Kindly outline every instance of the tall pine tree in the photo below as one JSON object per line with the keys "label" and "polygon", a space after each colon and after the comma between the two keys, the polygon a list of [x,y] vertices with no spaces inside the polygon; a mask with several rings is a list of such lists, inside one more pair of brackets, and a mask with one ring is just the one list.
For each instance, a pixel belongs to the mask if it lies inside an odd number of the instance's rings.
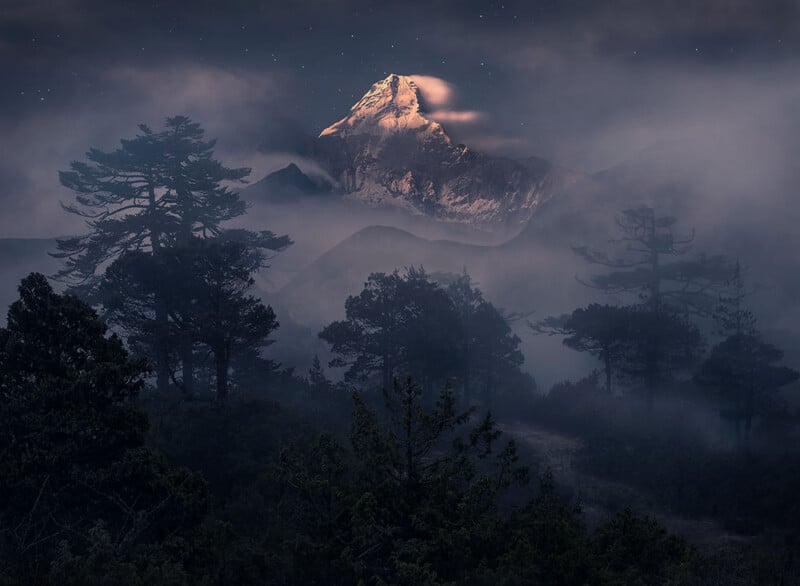
{"label": "tall pine tree", "polygon": [[[61,183],[75,193],[75,201],[64,206],[67,211],[85,217],[90,231],[84,235],[59,240],[56,257],[65,259],[65,266],[56,276],[93,302],[119,304],[129,289],[110,290],[113,284],[123,282],[140,291],[149,287],[146,295],[138,295],[139,323],[132,323],[129,316],[117,324],[145,341],[155,365],[158,389],[164,390],[169,385],[172,346],[177,346],[183,372],[182,386],[191,392],[193,384],[194,342],[189,332],[175,327],[171,316],[189,311],[189,298],[182,294],[179,279],[152,279],[155,274],[164,275],[166,261],[160,257],[167,249],[190,245],[193,239],[217,237],[224,233],[223,223],[244,213],[247,205],[226,184],[243,182],[251,170],[244,168],[228,168],[214,158],[215,140],[205,140],[202,127],[185,116],[167,118],[163,131],[156,132],[142,124],[139,134],[131,139],[123,139],[118,149],[108,152],[90,148],[84,162],[72,162],[70,170],[60,173]],[[270,232],[239,234],[241,240],[256,249],[276,252],[292,243],[287,237],[278,237]],[[139,253],[151,258],[138,256],[134,262],[126,261],[101,291],[98,286],[104,269],[127,253]],[[136,268],[139,273],[122,275],[127,268]],[[138,274],[143,280],[138,283],[130,282]],[[110,301],[107,295],[111,293],[117,298]]]}

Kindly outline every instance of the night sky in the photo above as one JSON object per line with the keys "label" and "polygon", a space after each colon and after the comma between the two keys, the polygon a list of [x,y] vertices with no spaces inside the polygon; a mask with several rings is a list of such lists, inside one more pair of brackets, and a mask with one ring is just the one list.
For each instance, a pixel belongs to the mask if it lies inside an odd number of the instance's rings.
{"label": "night sky", "polygon": [[110,148],[119,138],[135,134],[137,122],[157,126],[164,116],[184,112],[202,122],[219,141],[219,152],[226,162],[253,165],[255,176],[269,170],[276,161],[256,152],[268,140],[277,119],[290,119],[314,133],[341,117],[372,83],[390,73],[433,75],[453,86],[452,108],[481,112],[478,120],[446,127],[456,138],[485,151],[515,156],[542,155],[561,165],[592,171],[611,165],[658,141],[722,130],[727,139],[781,126],[781,120],[800,113],[797,58],[800,53],[800,3],[796,0],[710,0],[706,1],[560,0],[517,2],[384,2],[313,0],[297,2],[218,1],[0,0],[0,131],[4,147],[0,163],[0,199],[6,208],[0,220],[0,236],[51,236],[73,227],[57,205],[63,194],[55,174],[91,146]]}

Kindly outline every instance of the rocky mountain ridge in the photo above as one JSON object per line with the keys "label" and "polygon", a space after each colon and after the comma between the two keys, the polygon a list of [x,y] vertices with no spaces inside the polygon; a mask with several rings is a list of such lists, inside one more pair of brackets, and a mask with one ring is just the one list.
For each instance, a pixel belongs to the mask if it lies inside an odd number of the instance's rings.
{"label": "rocky mountain ridge", "polygon": [[452,140],[441,124],[429,118],[423,93],[411,77],[392,74],[373,85],[350,110],[348,115],[323,130],[318,137],[313,159],[336,183],[334,190],[346,199],[376,207],[391,206],[444,221],[465,224],[482,230],[512,232],[521,229],[541,205],[558,191],[564,176],[543,159],[533,158],[521,160],[486,155]]}

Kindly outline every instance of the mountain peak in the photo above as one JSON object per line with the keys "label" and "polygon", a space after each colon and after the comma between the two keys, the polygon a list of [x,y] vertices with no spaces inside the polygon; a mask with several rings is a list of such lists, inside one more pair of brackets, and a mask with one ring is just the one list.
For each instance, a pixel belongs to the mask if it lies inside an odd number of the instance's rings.
{"label": "mountain peak", "polygon": [[390,205],[439,219],[469,224],[477,228],[502,229],[515,228],[527,221],[541,202],[552,193],[548,170],[540,165],[530,165],[510,159],[490,157],[453,142],[438,123],[426,117],[424,94],[416,82],[417,77],[391,74],[372,85],[345,117],[322,131],[318,148],[323,165],[346,197],[373,206]]}
{"label": "mountain peak", "polygon": [[422,96],[418,87],[411,77],[392,73],[385,78],[373,84],[358,102],[352,106],[347,116],[322,131],[320,136],[382,135],[398,132],[424,132],[440,135],[446,138],[439,124],[428,119],[423,115],[424,109]]}

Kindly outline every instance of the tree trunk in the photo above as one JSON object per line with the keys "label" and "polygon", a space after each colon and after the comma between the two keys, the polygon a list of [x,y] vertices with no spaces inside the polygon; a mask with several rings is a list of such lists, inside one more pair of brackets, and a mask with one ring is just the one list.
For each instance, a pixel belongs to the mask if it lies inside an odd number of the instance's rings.
{"label": "tree trunk", "polygon": [[[179,179],[175,187],[179,200],[179,208],[183,207],[180,226],[177,235],[178,246],[187,247],[191,244],[193,236],[193,222],[191,217],[187,215],[186,211],[192,198],[192,193],[186,189],[183,181]],[[182,382],[184,394],[192,396],[195,390],[194,371],[193,341],[185,331],[180,343],[180,354],[182,366]],[[185,307],[190,307],[186,299],[180,299],[181,304]]]}
{"label": "tree trunk", "polygon": [[[156,384],[158,392],[164,393],[168,391],[170,383],[169,346],[168,334],[169,328],[168,308],[164,293],[157,287],[155,291],[155,334],[154,347],[155,355],[154,359],[157,379]],[[152,251],[153,257],[157,260],[161,251],[160,234],[159,230],[151,228],[150,233]],[[155,209],[155,192],[151,185],[150,192],[150,202],[151,208]]]}

